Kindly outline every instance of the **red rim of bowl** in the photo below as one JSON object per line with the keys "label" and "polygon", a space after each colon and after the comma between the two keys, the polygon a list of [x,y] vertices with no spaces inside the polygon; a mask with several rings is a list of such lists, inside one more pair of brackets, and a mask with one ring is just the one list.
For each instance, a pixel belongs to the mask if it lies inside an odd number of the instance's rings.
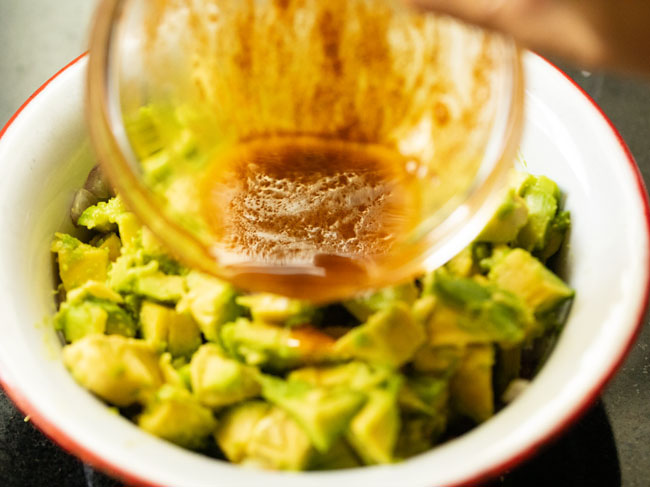
{"label": "red rim of bowl", "polygon": [[[539,439],[511,457],[468,479],[447,486],[458,487],[480,484],[507,470],[511,469],[533,456],[545,444],[557,437],[586,412],[596,400],[602,390],[622,364],[641,330],[650,297],[650,272],[648,272],[645,285],[644,297],[637,313],[637,322],[625,345],[612,365],[587,395],[559,422]],[[125,469],[106,460],[72,438],[68,434],[46,419],[20,392],[3,378],[0,370],[0,385],[13,402],[30,420],[41,431],[65,450],[91,465],[130,484],[146,487],[164,487],[160,484],[154,484]],[[645,184],[631,151],[616,128],[597,103],[569,76],[548,60],[538,55],[544,61],[560,74],[590,102],[607,124],[619,143],[636,178],[638,192],[644,207],[644,213],[646,220],[646,232],[650,240],[650,206]],[[21,113],[48,85],[68,69],[82,60],[87,56],[87,52],[82,54],[61,69],[34,92],[14,114],[0,131],[0,139]]]}

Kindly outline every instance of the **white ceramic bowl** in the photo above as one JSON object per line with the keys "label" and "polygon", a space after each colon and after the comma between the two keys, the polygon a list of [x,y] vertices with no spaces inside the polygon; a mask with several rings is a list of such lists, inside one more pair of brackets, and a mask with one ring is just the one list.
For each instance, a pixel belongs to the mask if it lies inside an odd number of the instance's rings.
{"label": "white ceramic bowl", "polygon": [[648,205],[645,190],[634,162],[619,135],[595,105],[559,71],[532,53],[525,58],[527,78],[527,119],[522,151],[530,172],[546,174],[555,179],[567,194],[566,206],[573,214],[573,225],[565,255],[565,277],[578,292],[568,322],[551,357],[530,388],[511,405],[468,434],[400,464],[322,473],[283,473],[248,470],[186,451],[146,434],[121,417],[109,413],[103,404],[76,384],[60,362],[60,344],[47,318],[55,311],[52,290],[54,279],[49,246],[54,231],[69,228],[68,209],[74,190],[81,186],[93,161],[88,146],[83,107],[86,57],[78,58],[40,89],[21,109],[0,134],[0,372],[4,388],[18,406],[50,437],[88,462],[136,484],[166,486],[236,486],[297,487],[370,485],[374,487],[466,485],[510,467],[534,452],[544,442],[576,418],[596,396],[622,360],[640,326],[647,302],[650,270]]}

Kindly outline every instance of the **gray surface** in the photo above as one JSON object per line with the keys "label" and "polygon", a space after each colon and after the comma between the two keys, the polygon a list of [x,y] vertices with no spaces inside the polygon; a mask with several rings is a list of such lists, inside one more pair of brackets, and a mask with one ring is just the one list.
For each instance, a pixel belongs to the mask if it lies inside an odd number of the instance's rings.
{"label": "gray surface", "polygon": [[[89,19],[95,2],[91,0],[0,0],[0,127],[30,94],[56,71],[84,50]],[[646,316],[644,329],[623,367],[604,392],[604,401],[612,423],[619,451],[624,487],[647,487],[650,470],[650,327]],[[578,70],[569,70],[571,75],[594,97],[621,132],[641,168],[646,183],[650,182],[650,84],[608,75],[593,74],[587,77]]]}

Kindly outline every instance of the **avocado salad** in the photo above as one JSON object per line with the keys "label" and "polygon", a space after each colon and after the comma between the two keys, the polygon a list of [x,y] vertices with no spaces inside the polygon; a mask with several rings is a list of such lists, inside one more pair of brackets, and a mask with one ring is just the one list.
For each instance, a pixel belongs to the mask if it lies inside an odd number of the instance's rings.
{"label": "avocado salad", "polygon": [[270,294],[242,292],[226,282],[186,267],[168,255],[156,238],[110,191],[96,168],[76,198],[71,213],[78,230],[74,235],[56,233],[51,247],[59,267],[59,308],[53,323],[64,341],[63,361],[77,382],[145,431],[178,445],[230,462],[272,469],[297,470],[336,469],[395,462],[423,452],[487,420],[508,403],[541,366],[564,322],[575,292],[546,266],[561,247],[570,224],[569,212],[562,211],[559,187],[547,177],[518,173],[513,176],[504,201],[477,239],[441,268],[411,281],[324,306]]}

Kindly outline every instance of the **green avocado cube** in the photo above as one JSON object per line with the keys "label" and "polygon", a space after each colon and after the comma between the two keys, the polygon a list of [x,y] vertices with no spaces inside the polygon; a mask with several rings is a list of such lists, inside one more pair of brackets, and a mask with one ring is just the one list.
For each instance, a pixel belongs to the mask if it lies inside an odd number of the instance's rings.
{"label": "green avocado cube", "polygon": [[524,199],[517,194],[515,189],[510,188],[504,200],[488,223],[476,239],[475,241],[497,243],[507,243],[515,240],[521,229],[527,223],[528,215],[528,208]]}
{"label": "green avocado cube", "polygon": [[253,322],[245,318],[238,318],[236,321],[222,325],[220,335],[221,343],[230,355],[239,358],[248,364],[277,370],[296,367],[301,365],[327,363],[337,359],[333,350],[335,342],[331,337],[311,326],[304,326],[291,328],[259,322]]}
{"label": "green avocado cube", "polygon": [[51,247],[52,252],[56,253],[58,257],[59,273],[65,290],[69,291],[91,280],[98,281],[105,281],[108,275],[109,255],[108,250],[104,248],[97,248],[83,243],[77,239],[67,234],[57,233]]}
{"label": "green avocado cube", "polygon": [[482,422],[490,418],[494,413],[494,394],[492,380],[492,373],[494,362],[494,348],[490,345],[479,345],[469,347],[461,364],[450,382],[450,399],[452,407],[458,414],[468,417],[478,423]]}
{"label": "green avocado cube", "polygon": [[535,177],[531,176],[522,186],[520,193],[524,200],[528,209],[528,217],[526,223],[521,229],[516,240],[516,245],[527,250],[532,252],[541,250],[545,247],[547,240],[547,235],[551,222],[555,217],[558,210],[560,195],[559,188],[555,182],[544,176]]}
{"label": "green avocado cube", "polygon": [[317,311],[316,307],[305,301],[285,297],[267,293],[260,293],[236,297],[236,303],[241,306],[249,309],[254,321],[282,324],[286,326],[294,326],[306,324],[314,324],[316,317]]}
{"label": "green avocado cube", "polygon": [[384,385],[390,380],[395,377],[394,371],[388,367],[375,366],[358,361],[353,361],[345,364],[327,366],[309,367],[293,370],[287,377],[287,381],[296,381],[308,383],[315,386],[328,388],[343,387],[347,387],[353,390],[366,391]]}
{"label": "green avocado cube", "polygon": [[67,342],[69,343],[74,342],[88,335],[95,334],[103,334],[106,329],[106,323],[108,316],[107,312],[101,307],[89,302],[83,302],[73,306],[68,306],[64,303],[54,319],[55,328],[62,331]]}
{"label": "green avocado cube", "polygon": [[532,309],[536,315],[551,310],[574,296],[574,291],[557,276],[529,253],[522,249],[513,249],[492,265],[488,278],[498,286],[516,295]]}
{"label": "green avocado cube", "polygon": [[257,396],[260,392],[260,387],[256,379],[257,371],[253,368],[226,357],[218,346],[214,344],[203,344],[192,357],[190,364],[190,373],[192,390],[201,403],[211,408],[219,408]]}
{"label": "green avocado cube", "polygon": [[199,328],[191,316],[185,313],[179,313],[175,310],[149,301],[143,301],[140,310],[140,319],[143,338],[160,350],[168,350],[174,357],[183,356],[190,356],[201,344],[201,337]]}
{"label": "green avocado cube", "polygon": [[109,403],[121,407],[128,406],[137,402],[145,402],[163,382],[158,355],[146,341],[115,335],[90,334],[63,348],[63,361],[73,376],[81,385]]}
{"label": "green avocado cube", "polygon": [[227,409],[219,418],[219,425],[215,433],[215,440],[229,461],[239,463],[245,459],[248,455],[248,447],[251,443],[256,425],[262,418],[266,417],[271,410],[272,406],[263,401],[248,401],[233,406]]}
{"label": "green avocado cube", "polygon": [[351,420],[346,433],[346,438],[366,464],[378,464],[389,463],[394,460],[394,450],[400,429],[400,410],[397,399],[399,390],[402,382],[398,379],[391,382],[387,387],[374,389],[367,393],[367,400],[363,407]]}
{"label": "green avocado cube", "polygon": [[262,394],[265,399],[285,410],[305,431],[316,449],[320,452],[325,452],[337,441],[343,432],[348,426],[351,419],[360,409],[366,401],[366,395],[360,392],[342,388],[329,389],[312,386],[306,383],[297,381],[289,382],[270,376],[261,376],[260,380],[262,385]]}
{"label": "green avocado cube", "polygon": [[365,322],[374,313],[388,307],[397,302],[403,302],[409,305],[413,304],[418,296],[418,291],[414,281],[402,284],[384,288],[357,297],[343,302],[344,307],[361,322]]}
{"label": "green avocado cube", "polygon": [[273,407],[268,414],[257,422],[253,428],[252,435],[246,449],[247,456],[244,463],[260,466],[264,468],[296,471],[303,470],[307,467],[314,451],[312,444],[308,435],[290,415],[281,408]]}
{"label": "green avocado cube", "polygon": [[235,303],[236,291],[232,284],[196,271],[191,271],[186,277],[187,292],[177,304],[177,310],[191,313],[207,341],[219,342],[219,328],[224,324],[232,321],[241,314],[240,307]]}
{"label": "green avocado cube", "polygon": [[399,367],[411,359],[419,347],[425,342],[426,338],[424,327],[413,318],[407,304],[402,302],[395,302],[390,306],[377,312],[369,318],[367,322],[353,329],[336,341],[335,351],[343,357],[355,358],[366,361],[395,367]]}
{"label": "green avocado cube", "polygon": [[160,389],[152,400],[148,402],[143,412],[137,419],[138,426],[149,433],[188,449],[199,449],[203,447],[216,428],[217,423],[210,409],[203,406],[186,389],[177,388],[165,383]]}
{"label": "green avocado cube", "polygon": [[78,225],[104,233],[116,230],[118,217],[128,211],[120,197],[115,197],[105,202],[102,201],[86,209],[78,219]]}

